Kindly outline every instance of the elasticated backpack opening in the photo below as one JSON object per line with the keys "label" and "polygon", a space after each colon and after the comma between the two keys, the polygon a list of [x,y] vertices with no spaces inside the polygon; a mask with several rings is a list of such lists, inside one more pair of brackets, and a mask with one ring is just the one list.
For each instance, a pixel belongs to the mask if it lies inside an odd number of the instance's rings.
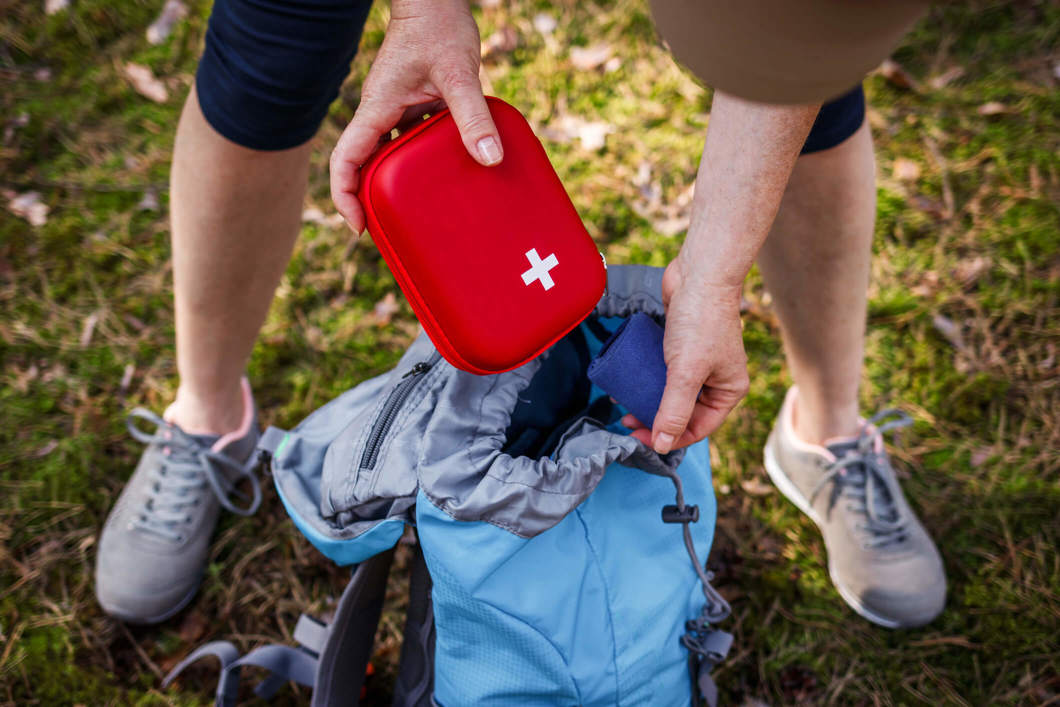
{"label": "elasticated backpack opening", "polygon": [[542,364],[525,389],[520,393],[507,430],[502,451],[513,456],[525,456],[535,459],[550,456],[562,435],[575,421],[588,416],[607,426],[613,425],[621,415],[619,410],[603,392],[591,384],[587,376],[588,365],[613,332],[625,322],[624,318],[600,318],[594,314],[554,345],[542,359]]}

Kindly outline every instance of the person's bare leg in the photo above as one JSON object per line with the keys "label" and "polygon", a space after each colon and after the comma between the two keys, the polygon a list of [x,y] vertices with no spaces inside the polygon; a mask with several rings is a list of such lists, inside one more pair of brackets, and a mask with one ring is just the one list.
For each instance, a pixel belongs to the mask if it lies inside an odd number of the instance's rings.
{"label": "person's bare leg", "polygon": [[796,163],[772,229],[758,256],[758,264],[780,320],[786,355],[799,392],[795,410],[795,431],[804,441],[819,444],[831,438],[850,436],[858,433],[858,388],[863,364],[868,280],[876,204],[874,154],[867,122],[855,134],[834,148],[801,156]]}
{"label": "person's bare leg", "polygon": [[308,176],[309,144],[282,151],[261,152],[245,148],[222,137],[204,120],[194,87],[185,105],[177,132],[171,176],[171,206],[177,360],[180,382],[176,399],[166,415],[187,432],[221,434],[237,429],[242,417],[241,377],[300,228],[300,217]]}

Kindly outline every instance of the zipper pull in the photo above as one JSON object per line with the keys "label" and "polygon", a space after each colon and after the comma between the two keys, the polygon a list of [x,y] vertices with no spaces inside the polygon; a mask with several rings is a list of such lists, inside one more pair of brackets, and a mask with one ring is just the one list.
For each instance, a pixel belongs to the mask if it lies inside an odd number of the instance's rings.
{"label": "zipper pull", "polygon": [[402,380],[414,376],[422,375],[423,374],[430,370],[431,366],[428,362],[418,362],[408,371],[402,376]]}
{"label": "zipper pull", "polygon": [[604,296],[606,297],[609,293],[609,283],[607,275],[608,267],[606,257],[602,251],[598,251],[605,271],[605,283]]}

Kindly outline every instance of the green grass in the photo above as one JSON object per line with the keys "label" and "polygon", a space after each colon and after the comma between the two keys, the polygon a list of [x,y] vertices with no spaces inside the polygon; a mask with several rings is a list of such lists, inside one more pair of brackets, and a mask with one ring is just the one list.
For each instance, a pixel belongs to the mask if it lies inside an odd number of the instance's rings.
{"label": "green grass", "polygon": [[[744,482],[765,479],[759,453],[788,381],[775,319],[756,273],[747,280],[745,330],[752,380],[750,394],[712,441],[721,517],[712,563],[734,607],[735,650],[717,676],[730,705],[752,698],[772,704],[1046,704],[1060,701],[1060,270],[1060,92],[1057,87],[1060,8],[1054,2],[956,4],[932,11],[894,56],[917,82],[910,90],[874,74],[866,83],[881,176],[863,405],[899,404],[917,420],[894,453],[912,501],[940,546],[951,582],[946,614],[924,630],[891,632],[872,627],[845,607],[828,581],[820,538],[811,523],[775,492],[753,497]],[[6,705],[210,704],[213,673],[196,670],[175,689],[161,691],[158,677],[199,642],[227,637],[244,648],[285,639],[302,609],[324,613],[342,587],[345,575],[318,555],[289,524],[272,490],[255,518],[223,520],[200,597],[185,614],[157,628],[128,629],[104,617],[93,601],[91,575],[96,534],[140,451],[123,430],[123,415],[134,405],[161,410],[175,389],[166,186],[175,121],[194,71],[210,6],[198,0],[164,45],[148,46],[143,32],[162,6],[160,0],[74,0],[70,9],[45,17],[40,3],[0,2],[0,190],[40,192],[52,212],[41,228],[0,209],[0,702]],[[546,148],[588,227],[611,261],[663,265],[678,251],[682,235],[665,235],[695,174],[709,108],[709,94],[673,64],[655,40],[644,2],[629,0],[606,4],[520,0],[476,11],[485,37],[505,25],[520,37],[516,49],[489,57],[485,71],[493,92],[520,107],[544,134],[566,114],[614,125],[603,148],[588,153],[577,140],[546,139]],[[392,365],[417,327],[406,304],[388,327],[364,323],[376,301],[398,289],[375,249],[338,228],[307,224],[249,368],[265,422],[288,426],[351,385]],[[328,213],[327,158],[382,38],[387,10],[376,6],[349,81],[316,140],[308,203]],[[383,705],[397,655],[403,590],[397,582],[380,631],[370,703]],[[150,66],[170,87],[170,100],[155,104],[134,93],[119,71],[129,60]],[[570,65],[568,47],[609,42],[619,66],[582,72]],[[932,323],[939,315],[956,324],[964,341],[959,350]],[[538,11],[560,20],[549,42],[532,28]],[[902,182],[891,170],[897,157],[919,165],[919,178]],[[160,210],[137,207],[149,188],[159,192]],[[942,87],[931,80],[956,66],[964,73]],[[280,702],[305,702],[305,692],[282,691]],[[990,100],[1006,106],[1000,115],[978,112]]]}

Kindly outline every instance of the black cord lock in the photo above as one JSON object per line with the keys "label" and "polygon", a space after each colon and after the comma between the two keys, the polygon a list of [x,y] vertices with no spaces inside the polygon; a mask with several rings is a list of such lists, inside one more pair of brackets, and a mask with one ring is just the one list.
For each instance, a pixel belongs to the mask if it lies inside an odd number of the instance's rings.
{"label": "black cord lock", "polygon": [[666,523],[694,523],[699,521],[699,510],[697,505],[685,505],[682,511],[677,505],[665,505],[662,509],[662,520]]}

